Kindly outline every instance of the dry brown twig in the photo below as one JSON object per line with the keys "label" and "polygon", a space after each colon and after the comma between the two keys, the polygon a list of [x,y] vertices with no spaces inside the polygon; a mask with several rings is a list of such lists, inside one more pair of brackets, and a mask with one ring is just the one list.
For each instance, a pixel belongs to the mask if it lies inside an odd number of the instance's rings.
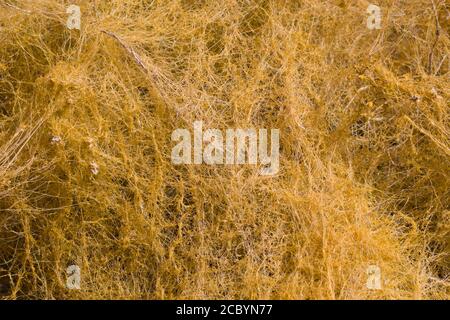
{"label": "dry brown twig", "polygon": [[157,92],[160,97],[164,98],[163,101],[168,101],[169,97],[161,87],[160,83],[162,83],[172,89],[172,91],[178,91],[181,89],[179,87],[175,86],[175,84],[156,67],[152,66],[150,69],[133,47],[127,44],[121,37],[114,33],[106,30],[101,30],[101,32],[107,35],[115,40],[122,46],[138,65],[145,75],[150,76],[152,81],[152,85]]}
{"label": "dry brown twig", "polygon": [[0,3],[3,5],[8,7],[22,12],[27,14],[31,14],[33,12],[29,10],[22,9],[9,3]]}
{"label": "dry brown twig", "polygon": [[428,58],[428,74],[431,74],[432,72],[432,66],[433,60],[434,50],[439,40],[440,34],[440,27],[437,9],[435,4],[434,0],[431,0],[432,6],[433,6],[433,10],[435,17],[435,23],[436,27],[435,36],[436,36],[433,44],[430,50],[430,52]]}

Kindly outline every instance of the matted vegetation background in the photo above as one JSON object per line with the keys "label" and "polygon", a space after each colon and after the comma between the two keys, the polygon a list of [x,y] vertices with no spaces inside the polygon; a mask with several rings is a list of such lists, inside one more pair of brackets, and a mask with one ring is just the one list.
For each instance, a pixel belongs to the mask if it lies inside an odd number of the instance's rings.
{"label": "matted vegetation background", "polygon": [[[382,10],[382,29],[370,30],[366,27],[368,1],[328,0],[0,0],[0,295],[6,299],[216,299],[449,299],[450,226],[449,193],[450,4],[447,0],[373,0]],[[280,128],[280,173],[275,176],[259,176],[257,166],[172,165],[170,133],[177,128],[191,128],[194,120],[202,120],[208,128]],[[66,289],[66,268],[73,263],[81,267],[81,290]],[[81,30],[68,30],[66,9],[71,3],[81,6]],[[382,290],[367,290],[367,266],[378,265],[382,273]]]}

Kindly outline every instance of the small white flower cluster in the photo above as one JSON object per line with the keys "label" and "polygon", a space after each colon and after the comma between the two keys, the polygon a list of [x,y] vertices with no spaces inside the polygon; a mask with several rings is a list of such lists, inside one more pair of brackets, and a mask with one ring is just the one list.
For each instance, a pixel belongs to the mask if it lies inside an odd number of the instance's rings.
{"label": "small white flower cluster", "polygon": [[99,171],[99,167],[97,163],[94,161],[93,160],[90,164],[90,168],[93,175],[98,175]]}
{"label": "small white flower cluster", "polygon": [[367,27],[369,30],[380,29],[381,29],[381,9],[378,5],[370,4],[367,9],[367,14],[368,12],[369,16],[367,20]]}
{"label": "small white flower cluster", "polygon": [[66,282],[66,287],[70,290],[80,290],[81,288],[81,270],[79,266],[77,265],[71,265],[67,267],[66,271],[67,275]]}
{"label": "small white flower cluster", "polygon": [[81,11],[79,6],[75,5],[71,5],[67,8],[66,13],[70,14],[70,15],[67,21],[66,25],[69,30],[75,29],[80,30],[81,28]]}
{"label": "small white flower cluster", "polygon": [[62,143],[62,138],[59,136],[53,136],[51,140],[51,144],[53,145]]}

